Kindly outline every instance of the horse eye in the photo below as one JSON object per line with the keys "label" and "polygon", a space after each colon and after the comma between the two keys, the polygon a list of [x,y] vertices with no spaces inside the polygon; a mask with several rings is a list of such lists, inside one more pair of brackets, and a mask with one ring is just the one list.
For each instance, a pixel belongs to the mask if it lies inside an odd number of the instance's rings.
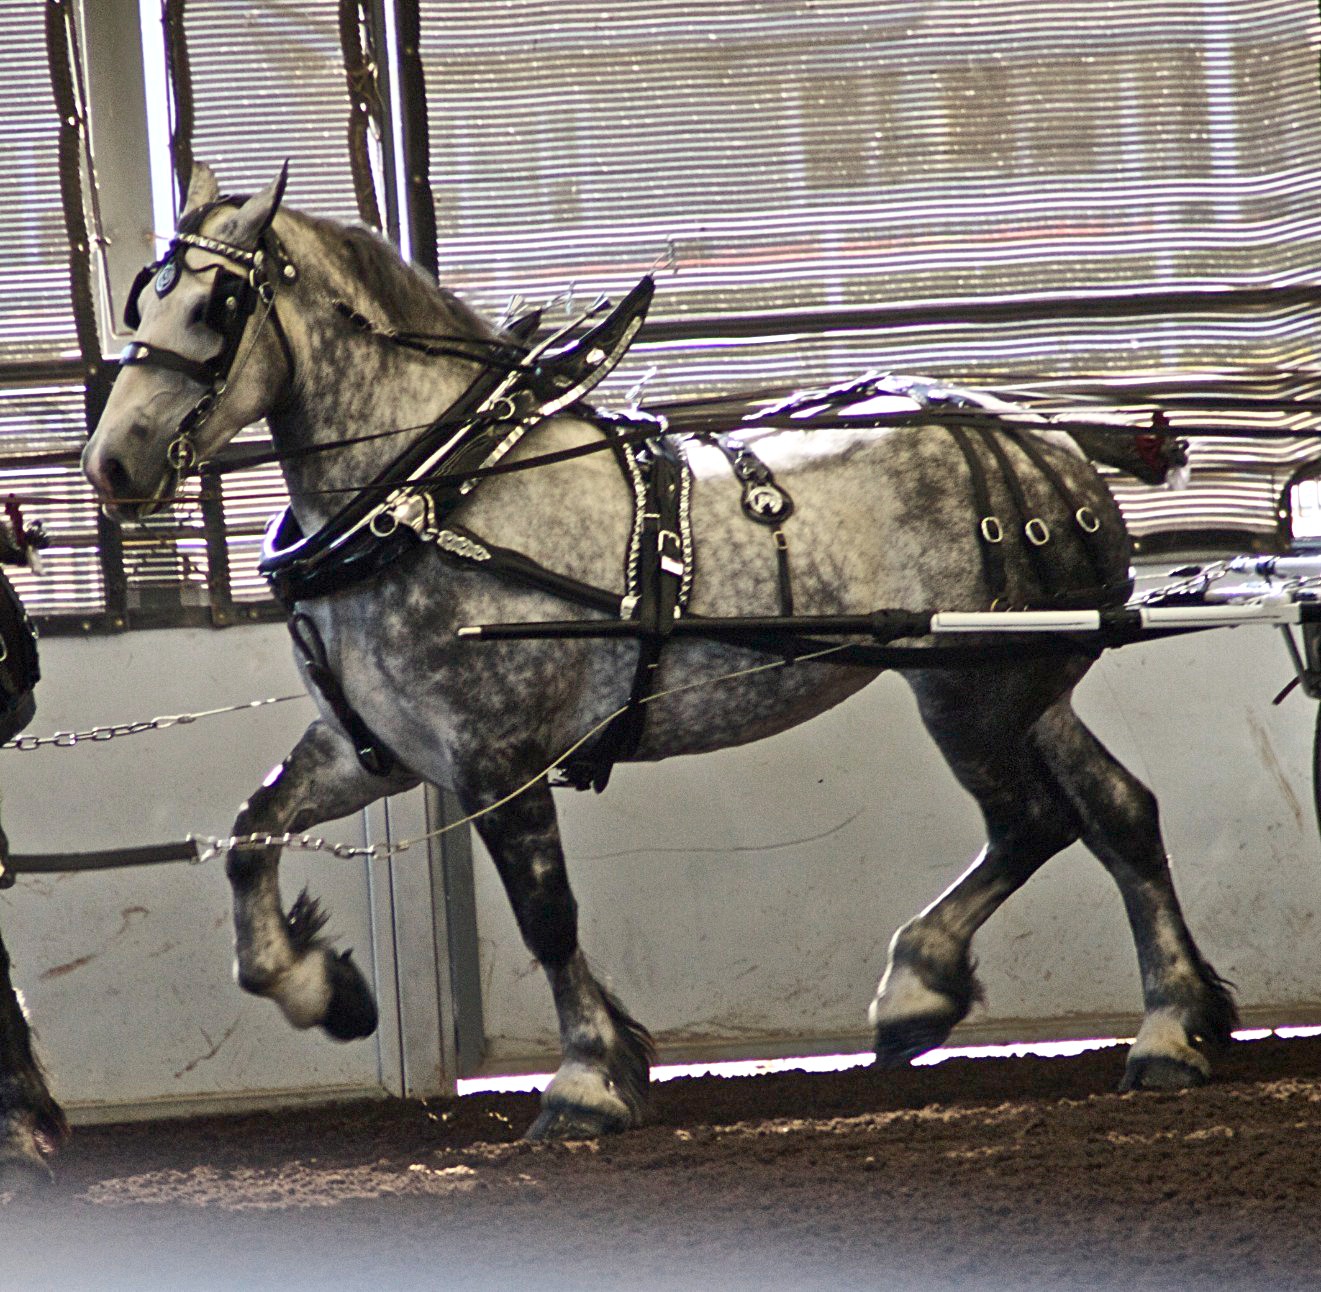
{"label": "horse eye", "polygon": [[187,324],[190,326],[202,326],[206,311],[206,305],[205,301],[199,301],[193,305],[189,309],[187,317]]}

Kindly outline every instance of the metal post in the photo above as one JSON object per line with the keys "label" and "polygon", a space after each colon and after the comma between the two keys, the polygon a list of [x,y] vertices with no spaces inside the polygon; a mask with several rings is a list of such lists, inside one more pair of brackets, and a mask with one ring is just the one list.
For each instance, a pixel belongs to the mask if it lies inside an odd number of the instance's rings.
{"label": "metal post", "polygon": [[[457,1078],[470,1075],[480,1067],[485,1055],[485,1034],[471,837],[468,827],[446,833],[433,840],[430,851],[437,947],[441,953],[437,960],[443,1016],[448,1010],[450,1024],[444,1031],[446,1062]],[[427,824],[429,832],[460,818],[462,814],[457,798],[450,792],[428,787],[426,792]]]}

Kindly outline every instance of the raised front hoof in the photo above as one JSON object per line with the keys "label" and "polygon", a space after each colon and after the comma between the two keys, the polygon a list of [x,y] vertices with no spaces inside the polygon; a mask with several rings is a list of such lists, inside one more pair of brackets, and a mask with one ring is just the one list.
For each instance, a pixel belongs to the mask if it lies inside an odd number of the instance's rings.
{"label": "raised front hoof", "polygon": [[893,1020],[878,1025],[875,1030],[876,1066],[883,1069],[896,1069],[907,1065],[917,1058],[943,1044],[954,1024],[946,1017],[921,1019]]}
{"label": "raised front hoof", "polygon": [[1119,1087],[1121,1092],[1137,1090],[1156,1090],[1173,1091],[1201,1087],[1209,1082],[1209,1072],[1193,1063],[1165,1056],[1143,1056],[1129,1059]]}
{"label": "raised front hoof", "polygon": [[593,1108],[557,1100],[549,1100],[524,1137],[533,1142],[583,1140],[592,1139],[630,1129],[633,1123],[628,1115],[609,1110]]}
{"label": "raised front hoof", "polygon": [[320,1024],[327,1034],[336,1040],[348,1041],[367,1037],[375,1031],[378,1021],[377,1008],[371,991],[348,951],[341,955],[327,954],[327,977],[330,990],[330,997],[325,1015]]}

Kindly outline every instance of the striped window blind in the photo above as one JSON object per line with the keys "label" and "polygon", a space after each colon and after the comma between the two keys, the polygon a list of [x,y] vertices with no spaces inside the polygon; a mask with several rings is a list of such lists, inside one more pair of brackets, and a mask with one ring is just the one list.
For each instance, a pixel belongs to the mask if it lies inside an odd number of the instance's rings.
{"label": "striped window blind", "polygon": [[[1112,479],[1131,526],[1146,550],[1273,547],[1288,541],[1288,503],[1297,501],[1300,536],[1321,536],[1317,487],[1289,488],[1321,458],[1317,428],[1321,129],[1321,23],[1314,0],[1045,0],[751,0],[732,6],[685,0],[621,0],[605,9],[576,0],[417,0],[441,280],[493,315],[516,293],[535,304],[560,295],[567,312],[655,267],[660,287],[650,323],[602,402],[617,398],[653,367],[646,400],[836,382],[869,370],[921,373],[990,388],[1050,413],[1099,412],[1145,426],[1155,402],[1168,403],[1175,428],[1194,434],[1192,487],[1178,494]],[[95,507],[68,455],[84,435],[49,85],[38,0],[20,0],[0,58],[0,488],[23,493],[56,537],[45,579],[19,578],[30,607],[46,619],[93,620],[104,604]],[[334,0],[188,0],[184,14],[194,105],[193,154],[213,165],[227,191],[253,191],[291,159],[290,204],[347,220],[357,212],[345,138],[350,111]],[[220,592],[246,614],[267,598],[255,568],[262,524],[284,499],[275,469],[225,479],[222,499],[202,502],[194,488],[174,515],[122,534],[130,616],[205,616]]]}
{"label": "striped window blind", "polygon": [[[768,0],[720,7],[688,0],[625,0],[606,9],[572,0],[517,0],[482,7],[421,0],[441,278],[491,309],[517,291],[535,300],[575,286],[577,298],[622,286],[654,263],[664,267],[652,325],[617,387],[657,364],[648,394],[661,398],[778,384],[833,382],[870,368],[1012,387],[1049,382],[1067,405],[1070,379],[1115,378],[1114,402],[1144,417],[1132,376],[1163,373],[1170,387],[1254,395],[1253,431],[1299,427],[1289,401],[1313,393],[1321,286],[1315,250],[1321,225],[1321,95],[1317,92],[1318,16],[1313,0],[1046,0],[1032,7],[975,0]],[[1291,475],[1319,453],[1317,441],[1216,439],[1193,445],[1193,487],[1180,494],[1115,484],[1136,533],[1152,547],[1217,539],[1267,544],[1280,540],[1277,502]],[[1208,433],[1233,423],[1225,414],[1175,416],[1175,424]]]}
{"label": "striped window blind", "polygon": [[25,571],[9,572],[32,613],[78,615],[99,612],[103,601],[101,571],[96,555],[96,510],[90,492],[75,467],[85,434],[82,375],[71,300],[68,244],[62,211],[58,165],[59,122],[54,107],[43,22],[45,4],[25,1],[5,13],[0,51],[0,288],[0,503],[11,496],[22,498],[26,518],[40,517],[55,541],[45,556],[47,576],[38,580]]}
{"label": "striped window blind", "polygon": [[[357,216],[346,138],[349,104],[334,0],[265,0],[258,6],[243,0],[187,0],[184,18],[193,105],[192,156],[213,166],[223,192],[246,195],[269,183],[286,159],[291,164],[286,202],[310,212],[352,222]],[[131,597],[168,599],[183,588],[183,603],[207,604],[219,573],[211,568],[205,536],[206,516],[193,479],[172,515],[150,522],[139,534],[125,533],[125,561]],[[220,508],[226,548],[226,595],[241,609],[270,599],[256,567],[265,522],[286,500],[278,467],[225,477]],[[260,424],[243,433],[238,443],[265,441],[267,430]]]}

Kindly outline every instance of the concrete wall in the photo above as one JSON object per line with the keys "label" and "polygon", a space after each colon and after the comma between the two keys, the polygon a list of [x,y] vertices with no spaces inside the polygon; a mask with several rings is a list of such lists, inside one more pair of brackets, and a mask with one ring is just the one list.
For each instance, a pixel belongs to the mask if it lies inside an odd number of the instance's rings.
{"label": "concrete wall", "polygon": [[[587,950],[623,998],[672,1054],[712,1047],[731,1054],[866,1045],[865,1012],[895,927],[935,897],[982,845],[980,817],[923,732],[906,685],[884,676],[858,697],[800,729],[741,750],[619,771],[603,798],[563,793],[562,818]],[[1107,655],[1079,688],[1077,709],[1115,754],[1157,791],[1179,891],[1195,934],[1217,970],[1237,983],[1245,1017],[1300,1021],[1316,1017],[1321,995],[1321,942],[1313,929],[1321,903],[1321,852],[1311,799],[1311,735],[1317,707],[1297,692],[1277,708],[1270,701],[1291,674],[1284,649],[1271,629],[1243,628],[1133,647]],[[1135,959],[1117,891],[1091,854],[1076,846],[1050,863],[987,924],[976,947],[988,1000],[960,1031],[969,1038],[1061,1036],[1132,1027],[1141,1003]],[[530,965],[489,866],[476,869],[490,1069],[542,1063],[554,1047],[553,1018],[544,986]]]}
{"label": "concrete wall", "polygon": [[[670,1053],[760,1053],[865,1044],[865,1012],[893,929],[951,881],[980,845],[980,819],[921,730],[906,686],[885,676],[860,696],[799,730],[741,750],[619,771],[605,796],[559,794],[587,952]],[[408,852],[388,866],[292,853],[282,868],[287,900],[307,881],[333,913],[332,929],[375,978],[383,1016],[380,1036],[346,1046],[289,1028],[270,1005],[244,996],[232,982],[228,887],[218,862],[22,880],[0,899],[0,920],[60,1095],[74,1105],[137,1105],[426,1088],[440,1078],[405,1081],[410,1044],[420,1072],[441,1062],[433,962],[445,949],[432,944],[425,852]],[[1321,945],[1312,930],[1321,902],[1321,854],[1309,796],[1313,704],[1296,693],[1278,708],[1269,702],[1290,673],[1284,652],[1270,629],[1243,629],[1124,649],[1105,658],[1079,690],[1079,710],[1117,754],[1159,792],[1179,890],[1205,952],[1236,984],[1249,1017],[1311,1020],[1321,1007]],[[305,700],[72,750],[0,753],[5,825],[17,852],[87,850],[181,838],[186,831],[227,833],[236,807],[296,739],[313,710]],[[965,1034],[1027,1037],[1130,1026],[1139,1002],[1135,962],[1117,893],[1096,862],[1076,848],[1056,859],[989,923],[976,946],[989,999]],[[205,708],[300,690],[281,626],[45,640],[36,733]],[[520,941],[493,869],[478,847],[476,879],[488,1070],[544,1065],[555,1047],[547,990]],[[407,837],[426,827],[416,803],[391,806]],[[379,827],[355,818],[325,832],[350,843]]]}
{"label": "concrete wall", "polygon": [[[202,866],[177,865],[20,879],[0,900],[0,923],[59,1095],[73,1104],[117,1104],[381,1087],[395,1061],[379,1040],[345,1046],[313,1033],[293,1033],[270,1004],[244,996],[233,982],[229,892],[220,862]],[[0,752],[4,824],[16,853],[84,851],[179,839],[189,831],[227,835],[237,806],[290,747],[313,714],[304,696],[291,703],[74,749]],[[202,709],[301,690],[282,625],[43,640],[36,734]],[[376,960],[370,877],[364,863],[293,854],[283,866],[286,899],[307,881],[333,914],[332,928],[371,974]],[[362,842],[360,818],[331,827],[335,838]]]}

